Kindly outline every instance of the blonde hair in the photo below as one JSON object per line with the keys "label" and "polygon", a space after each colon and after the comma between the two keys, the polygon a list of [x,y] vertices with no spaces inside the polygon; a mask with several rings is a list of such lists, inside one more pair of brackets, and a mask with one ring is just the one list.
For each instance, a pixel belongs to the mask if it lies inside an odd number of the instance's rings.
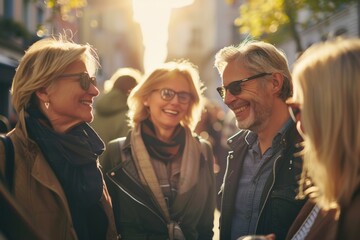
{"label": "blonde hair", "polygon": [[303,183],[308,176],[316,186],[316,200],[319,205],[326,209],[338,204],[342,207],[348,205],[355,190],[359,187],[360,181],[360,93],[360,39],[349,39],[347,40],[338,40],[315,44],[305,51],[296,63],[293,72],[293,76],[295,89],[294,100],[302,104],[302,113],[301,122],[305,131],[304,144],[304,168],[302,176]]}
{"label": "blonde hair", "polygon": [[77,44],[66,38],[66,35],[61,35],[57,38],[53,37],[40,40],[30,46],[21,60],[16,70],[11,89],[13,105],[18,114],[23,110],[27,108],[35,91],[41,88],[50,86],[53,81],[62,74],[65,69],[72,63],[78,60],[82,60],[85,64],[90,75],[94,75],[99,66],[98,57],[94,49],[89,44],[83,45]]}
{"label": "blonde hair", "polygon": [[183,76],[188,82],[190,86],[190,92],[193,96],[187,113],[184,118],[180,123],[182,126],[186,126],[193,130],[195,129],[196,125],[200,119],[203,106],[203,91],[205,90],[199,76],[197,68],[191,62],[184,60],[177,61],[173,61],[165,63],[151,72],[147,78],[139,83],[132,91],[129,96],[127,102],[129,109],[128,115],[129,117],[129,125],[133,127],[137,126],[142,121],[149,117],[148,107],[144,106],[144,102],[157,86],[163,82],[168,81],[173,81],[177,79],[176,76]]}
{"label": "blonde hair", "polygon": [[234,61],[239,64],[243,64],[243,67],[247,68],[255,73],[270,73],[277,72],[281,73],[284,77],[284,81],[283,86],[278,96],[284,101],[292,95],[292,79],[288,65],[288,62],[285,53],[278,49],[273,45],[265,42],[252,40],[244,40],[240,45],[236,46],[229,46],[222,49],[216,54],[214,64],[218,71],[221,76],[223,75],[223,71],[229,63]]}

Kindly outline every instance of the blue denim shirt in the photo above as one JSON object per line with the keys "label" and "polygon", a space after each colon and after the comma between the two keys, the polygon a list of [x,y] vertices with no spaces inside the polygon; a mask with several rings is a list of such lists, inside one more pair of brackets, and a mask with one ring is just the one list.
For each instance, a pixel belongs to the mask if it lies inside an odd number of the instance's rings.
{"label": "blue denim shirt", "polygon": [[257,134],[250,132],[246,135],[245,140],[249,147],[249,149],[244,160],[240,176],[236,195],[235,210],[232,222],[231,239],[236,239],[241,236],[251,234],[255,234],[257,221],[259,216],[260,208],[260,201],[263,190],[270,173],[271,173],[274,162],[274,158],[271,158],[275,149],[279,144],[282,136],[291,123],[291,119],[289,119],[279,131],[274,138],[272,142],[272,146],[268,149],[262,155],[258,142]]}

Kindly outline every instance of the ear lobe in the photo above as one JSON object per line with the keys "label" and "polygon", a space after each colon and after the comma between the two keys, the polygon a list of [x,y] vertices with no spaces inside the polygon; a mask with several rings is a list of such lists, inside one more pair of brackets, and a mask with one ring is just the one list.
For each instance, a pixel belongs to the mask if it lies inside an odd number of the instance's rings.
{"label": "ear lobe", "polygon": [[46,90],[46,88],[41,88],[37,90],[36,89],[35,93],[38,99],[43,102],[49,102],[48,94]]}

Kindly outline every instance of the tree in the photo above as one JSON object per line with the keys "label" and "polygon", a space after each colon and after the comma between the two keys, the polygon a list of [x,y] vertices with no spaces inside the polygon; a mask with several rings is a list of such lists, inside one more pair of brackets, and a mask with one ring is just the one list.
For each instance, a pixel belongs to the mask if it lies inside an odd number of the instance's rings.
{"label": "tree", "polygon": [[[51,26],[51,28],[54,28],[54,25],[55,19],[59,18],[63,21],[70,21],[75,18],[80,16],[79,15],[81,14],[78,14],[83,8],[87,6],[87,0],[35,0],[31,0],[34,2],[40,2],[41,4],[45,4],[47,8],[51,10],[51,14],[49,18],[42,24],[38,27],[38,35],[45,35],[47,34],[47,30],[45,26],[47,24]],[[74,17],[72,13],[74,10],[76,13]]]}
{"label": "tree", "polygon": [[235,21],[235,23],[239,28],[240,33],[247,33],[257,38],[276,33],[282,28],[286,28],[290,30],[290,33],[295,41],[298,53],[303,50],[300,36],[298,30],[298,12],[303,9],[308,9],[311,14],[309,21],[317,21],[330,13],[332,13],[338,9],[341,5],[352,2],[356,2],[359,0],[246,0],[244,4],[241,5],[239,10],[240,16]]}
{"label": "tree", "polygon": [[47,0],[46,3],[47,7],[53,9],[53,11],[56,11],[61,13],[62,14],[67,14],[72,10],[76,9],[80,9],[86,6],[87,4],[87,0]]}

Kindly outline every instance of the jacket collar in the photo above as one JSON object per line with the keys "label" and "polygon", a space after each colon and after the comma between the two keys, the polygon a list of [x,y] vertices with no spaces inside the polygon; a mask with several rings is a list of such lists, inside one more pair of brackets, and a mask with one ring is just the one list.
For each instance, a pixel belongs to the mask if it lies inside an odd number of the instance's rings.
{"label": "jacket collar", "polygon": [[[302,140],[296,129],[295,123],[290,119],[285,123],[285,124],[279,131],[277,135],[275,136],[273,141],[279,142],[280,143],[275,145],[286,148],[289,144],[295,144],[301,141]],[[245,129],[241,129],[241,130],[227,140],[227,144],[228,144],[231,150],[235,151],[240,148],[241,148],[245,145],[248,145],[248,141],[245,139],[251,138],[254,133],[249,130]]]}
{"label": "jacket collar", "polygon": [[31,174],[38,182],[54,192],[59,196],[67,212],[68,216],[71,216],[69,207],[68,206],[65,194],[58,180],[53,171],[45,159],[36,143],[28,137],[25,121],[24,115],[23,113],[19,115],[18,122],[14,130],[14,135],[16,135],[19,140],[18,144],[24,148],[28,151],[29,157],[27,160],[28,161],[34,160],[31,164]]}

